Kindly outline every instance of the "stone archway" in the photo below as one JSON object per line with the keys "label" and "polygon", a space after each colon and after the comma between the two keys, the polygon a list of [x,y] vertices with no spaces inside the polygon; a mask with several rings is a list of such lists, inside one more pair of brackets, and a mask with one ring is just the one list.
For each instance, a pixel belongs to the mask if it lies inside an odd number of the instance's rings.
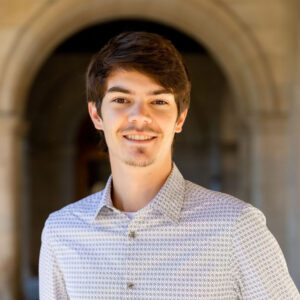
{"label": "stone archway", "polygon": [[[153,2],[128,0],[126,4],[122,1],[68,1],[46,2],[40,6],[40,11],[24,26],[20,35],[16,38],[6,62],[6,75],[2,78],[0,99],[3,115],[0,119],[2,127],[1,131],[5,132],[3,140],[5,147],[1,160],[5,160],[3,174],[5,181],[3,185],[1,198],[6,200],[1,204],[5,213],[4,219],[6,226],[2,227],[5,231],[1,234],[5,243],[6,251],[1,253],[0,260],[0,293],[1,297],[7,294],[7,300],[12,298],[18,265],[18,219],[20,207],[18,203],[19,197],[18,193],[22,169],[22,161],[20,154],[23,133],[27,126],[21,120],[26,103],[28,90],[40,66],[55,47],[68,36],[85,27],[107,20],[119,18],[143,18],[152,20],[178,28],[206,46],[222,67],[230,82],[236,95],[238,112],[241,120],[259,112],[269,113],[276,110],[277,99],[271,75],[258,44],[251,35],[244,27],[242,22],[225,6],[218,1],[207,1],[189,2],[181,0]],[[12,265],[11,272],[2,272],[8,265]],[[161,14],[162,10],[167,13]]]}
{"label": "stone archway", "polygon": [[[200,1],[193,3],[177,0],[170,3],[166,0],[159,3],[136,2],[132,0],[126,2],[126,6],[122,1],[94,1],[83,3],[78,0],[75,6],[74,1],[52,2],[47,2],[40,9],[39,15],[25,25],[21,34],[17,38],[13,45],[6,65],[7,74],[2,80],[3,86],[1,96],[2,107],[11,112],[22,113],[26,100],[27,91],[39,67],[57,45],[67,37],[87,26],[109,20],[121,18],[141,18],[148,19],[177,28],[186,33],[207,47],[223,68],[224,72],[228,77],[238,98],[244,100],[237,103],[240,113],[251,113],[259,111],[269,112],[275,109],[277,99],[272,80],[264,55],[255,39],[235,14],[219,1]],[[160,13],[166,11],[165,15]]]}

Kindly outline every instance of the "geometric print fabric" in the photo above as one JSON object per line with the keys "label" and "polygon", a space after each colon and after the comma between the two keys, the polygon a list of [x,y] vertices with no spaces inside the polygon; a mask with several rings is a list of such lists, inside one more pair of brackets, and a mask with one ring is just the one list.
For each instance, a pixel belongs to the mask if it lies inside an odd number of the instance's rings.
{"label": "geometric print fabric", "polygon": [[224,300],[241,299],[300,299],[297,289],[289,274],[287,266],[281,250],[276,240],[267,227],[264,214],[252,205],[227,194],[210,190],[184,179],[174,162],[172,171],[164,185],[152,201],[138,211],[132,219],[123,212],[114,207],[110,196],[112,181],[112,176],[108,179],[105,189],[69,205],[49,215],[43,230],[39,267],[40,300],[62,300],[123,299],[152,300],[163,299],[167,300],[188,299]]}

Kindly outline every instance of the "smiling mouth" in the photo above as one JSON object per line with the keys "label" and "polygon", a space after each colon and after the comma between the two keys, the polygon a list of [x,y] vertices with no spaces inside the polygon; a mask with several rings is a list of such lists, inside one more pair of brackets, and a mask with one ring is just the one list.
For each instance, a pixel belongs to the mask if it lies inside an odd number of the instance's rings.
{"label": "smiling mouth", "polygon": [[156,138],[155,136],[138,135],[126,135],[123,137],[130,141],[139,142],[151,141],[152,140]]}

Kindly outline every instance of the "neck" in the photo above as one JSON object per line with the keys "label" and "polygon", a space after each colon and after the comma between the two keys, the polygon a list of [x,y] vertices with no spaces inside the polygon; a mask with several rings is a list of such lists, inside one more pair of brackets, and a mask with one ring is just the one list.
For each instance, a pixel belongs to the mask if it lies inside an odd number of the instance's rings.
{"label": "neck", "polygon": [[116,164],[111,161],[111,166],[113,182],[112,189],[112,202],[117,209],[128,212],[135,212],[148,204],[155,196],[161,188],[170,174],[172,167],[172,161],[170,157],[169,161],[158,164],[153,163],[152,165],[145,167],[135,167],[127,165],[123,163],[122,164],[118,163]]}

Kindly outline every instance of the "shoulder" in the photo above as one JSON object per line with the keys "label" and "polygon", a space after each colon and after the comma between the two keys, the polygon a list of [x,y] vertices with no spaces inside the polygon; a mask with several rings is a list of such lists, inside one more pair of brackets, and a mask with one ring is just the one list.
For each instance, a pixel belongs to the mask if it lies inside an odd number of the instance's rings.
{"label": "shoulder", "polygon": [[51,213],[46,220],[45,225],[43,231],[48,233],[66,230],[69,228],[75,228],[81,225],[87,224],[93,216],[96,211],[102,196],[103,191],[98,192],[88,196],[73,203],[67,205],[58,210]]}
{"label": "shoulder", "polygon": [[230,222],[232,226],[233,224],[245,214],[252,216],[257,216],[261,217],[263,216],[262,212],[251,204],[244,201],[232,195],[225,193],[217,191],[211,190],[202,186],[186,180],[185,194],[187,209],[191,211],[198,212],[200,215],[215,221],[223,221]]}

